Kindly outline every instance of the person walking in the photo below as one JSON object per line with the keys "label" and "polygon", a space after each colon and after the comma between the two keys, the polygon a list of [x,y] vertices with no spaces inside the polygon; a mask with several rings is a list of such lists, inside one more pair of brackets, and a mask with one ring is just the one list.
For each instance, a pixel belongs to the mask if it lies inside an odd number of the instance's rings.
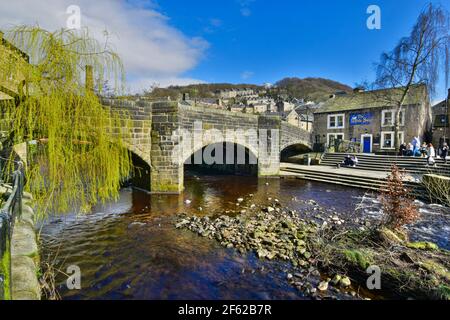
{"label": "person walking", "polygon": [[420,138],[418,137],[414,137],[413,142],[412,140],[413,150],[412,156],[417,156],[415,155],[419,153],[420,146],[421,146],[420,142]]}
{"label": "person walking", "polygon": [[429,166],[432,165],[434,166],[435,165],[435,161],[434,158],[436,155],[434,146],[433,146],[431,142],[428,146],[428,150],[427,157],[428,155],[427,162],[427,163]]}
{"label": "person walking", "polygon": [[444,142],[443,146],[441,150],[441,157],[444,161],[444,164],[447,164],[447,157],[449,153],[449,148],[448,144]]}

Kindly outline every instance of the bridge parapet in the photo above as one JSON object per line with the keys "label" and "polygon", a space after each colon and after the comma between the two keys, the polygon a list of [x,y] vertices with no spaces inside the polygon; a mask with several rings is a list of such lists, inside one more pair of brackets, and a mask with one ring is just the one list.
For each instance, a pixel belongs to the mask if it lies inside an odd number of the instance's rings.
{"label": "bridge parapet", "polygon": [[[258,160],[258,174],[262,176],[279,175],[280,151],[287,146],[294,144],[303,144],[310,147],[311,138],[308,132],[284,122],[277,116],[234,113],[228,111],[187,105],[176,102],[156,102],[104,99],[104,104],[108,106],[113,110],[129,116],[132,122],[132,135],[129,141],[130,149],[142,159],[151,167],[148,188],[152,193],[180,193],[184,187],[184,164],[187,159],[196,152],[209,145],[227,143],[240,145],[248,149]],[[192,139],[194,143],[185,145],[187,139]]]}

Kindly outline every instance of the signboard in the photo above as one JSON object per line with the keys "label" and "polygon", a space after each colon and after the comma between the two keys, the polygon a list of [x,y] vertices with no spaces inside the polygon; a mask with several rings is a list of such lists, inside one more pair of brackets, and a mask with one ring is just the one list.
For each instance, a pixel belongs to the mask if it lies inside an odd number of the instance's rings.
{"label": "signboard", "polygon": [[351,113],[350,116],[350,125],[366,125],[370,124],[373,117],[373,114],[370,112],[366,112],[364,113]]}

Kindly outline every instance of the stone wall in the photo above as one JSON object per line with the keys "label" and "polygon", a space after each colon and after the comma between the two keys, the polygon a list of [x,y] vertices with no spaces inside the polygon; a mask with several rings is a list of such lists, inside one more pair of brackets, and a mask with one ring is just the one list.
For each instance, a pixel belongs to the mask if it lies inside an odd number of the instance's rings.
{"label": "stone wall", "polygon": [[[299,130],[299,128],[293,125],[286,122],[281,122],[281,134],[280,151],[291,145],[296,144],[302,144],[307,147],[311,147],[312,139],[310,132],[303,130]],[[312,126],[312,124],[309,125]]]}
{"label": "stone wall", "polygon": [[35,227],[36,220],[34,212],[30,206],[32,198],[30,194],[24,193],[22,208],[22,214],[20,218],[16,220],[15,226],[13,230],[11,245],[12,295],[13,300],[41,300],[40,284],[38,280],[38,276],[40,268],[39,252],[37,242],[37,233]]}
{"label": "stone wall", "polygon": [[[16,219],[12,235],[10,247],[11,249],[11,287],[10,298],[13,300],[41,300],[41,293],[38,277],[39,269],[39,252],[37,242],[37,233],[35,227],[36,221],[34,211],[30,206],[32,199],[30,194],[24,193],[22,204],[22,215]],[[0,192],[6,196],[11,193],[12,189],[6,185],[0,186]]]}

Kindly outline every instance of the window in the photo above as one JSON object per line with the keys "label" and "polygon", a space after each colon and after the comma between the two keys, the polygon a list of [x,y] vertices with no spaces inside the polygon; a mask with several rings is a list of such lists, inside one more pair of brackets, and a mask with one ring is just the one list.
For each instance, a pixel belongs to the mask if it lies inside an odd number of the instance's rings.
{"label": "window", "polygon": [[434,126],[437,127],[444,127],[448,126],[449,121],[448,120],[448,115],[443,114],[441,115],[436,115],[435,117]]}
{"label": "window", "polygon": [[389,149],[394,148],[394,141],[393,136],[394,138],[394,132],[382,132],[381,137],[381,148],[385,149]]}
{"label": "window", "polygon": [[335,129],[344,128],[345,116],[345,114],[337,114],[335,115],[328,115],[328,129]]}
{"label": "window", "polygon": [[[382,113],[382,126],[393,126],[395,123],[395,110],[383,110]],[[404,112],[402,109],[400,112],[400,126],[403,126],[404,124]]]}
{"label": "window", "polygon": [[340,141],[344,140],[344,134],[340,133],[329,133],[327,139],[328,146],[333,146],[335,145],[336,141]]}
{"label": "window", "polygon": [[[381,148],[384,149],[391,149],[395,148],[395,138],[394,140],[395,133],[393,132],[382,132],[381,135]],[[402,143],[404,142],[404,132],[398,132],[398,138],[401,144]]]}

